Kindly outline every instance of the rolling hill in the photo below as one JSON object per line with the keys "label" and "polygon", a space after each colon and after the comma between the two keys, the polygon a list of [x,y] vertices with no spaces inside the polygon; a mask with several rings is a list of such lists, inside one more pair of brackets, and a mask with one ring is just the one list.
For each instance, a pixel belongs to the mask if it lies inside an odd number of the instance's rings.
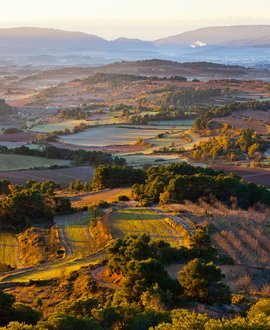
{"label": "rolling hill", "polygon": [[161,47],[171,45],[184,45],[197,47],[211,45],[241,46],[270,46],[270,25],[243,25],[241,26],[225,26],[207,27],[179,34],[165,38],[157,40],[153,43]]}

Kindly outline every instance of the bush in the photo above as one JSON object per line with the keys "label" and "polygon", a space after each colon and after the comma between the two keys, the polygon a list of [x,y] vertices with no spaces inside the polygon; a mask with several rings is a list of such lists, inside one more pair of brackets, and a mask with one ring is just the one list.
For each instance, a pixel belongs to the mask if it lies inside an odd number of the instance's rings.
{"label": "bush", "polygon": [[130,198],[128,196],[124,195],[119,195],[118,197],[118,201],[130,201]]}
{"label": "bush", "polygon": [[240,305],[247,302],[247,300],[245,296],[246,295],[238,294],[233,294],[231,298],[231,303],[235,305]]}

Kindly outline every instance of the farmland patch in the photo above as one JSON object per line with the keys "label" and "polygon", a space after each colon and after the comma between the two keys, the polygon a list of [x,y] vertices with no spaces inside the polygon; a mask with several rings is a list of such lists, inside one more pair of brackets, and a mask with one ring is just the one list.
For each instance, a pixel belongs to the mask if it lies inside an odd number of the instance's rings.
{"label": "farmland patch", "polygon": [[5,171],[9,171],[26,169],[39,168],[43,167],[46,168],[50,167],[54,165],[63,166],[68,166],[70,165],[70,161],[49,159],[38,157],[21,155],[5,154],[0,154],[0,171],[4,172]]}
{"label": "farmland patch", "polygon": [[146,234],[150,235],[152,239],[157,240],[161,239],[166,241],[170,243],[174,246],[179,246],[182,242],[182,236],[174,229],[170,226],[166,220],[166,216],[162,214],[156,212],[145,208],[136,208],[132,209],[123,209],[118,211],[111,214],[109,218],[109,224],[111,233],[114,238],[120,237],[124,237],[126,235],[135,235]]}
{"label": "farmland patch", "polygon": [[19,258],[20,248],[17,238],[15,233],[10,232],[6,231],[1,231],[0,234],[0,263],[1,263],[12,266],[13,267],[18,267],[20,264]]}
{"label": "farmland patch", "polygon": [[152,138],[161,133],[164,133],[164,130],[156,129],[148,130],[150,129],[130,128],[125,128],[114,126],[105,126],[101,127],[94,127],[86,130],[77,134],[67,135],[61,137],[60,142],[76,145],[85,146],[94,146],[101,147],[111,145],[123,145],[134,144],[137,138],[147,139]]}

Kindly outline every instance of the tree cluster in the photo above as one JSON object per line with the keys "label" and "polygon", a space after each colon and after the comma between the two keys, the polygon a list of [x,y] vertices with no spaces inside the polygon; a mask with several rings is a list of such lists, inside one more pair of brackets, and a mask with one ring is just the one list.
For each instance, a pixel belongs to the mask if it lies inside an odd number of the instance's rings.
{"label": "tree cluster", "polygon": [[73,161],[78,165],[90,165],[111,164],[122,165],[125,163],[125,159],[116,157],[112,157],[112,154],[106,153],[99,151],[86,151],[82,149],[78,150],[72,150],[63,148],[59,148],[52,146],[45,146],[42,150],[36,149],[31,149],[25,146],[14,148],[8,148],[4,146],[0,146],[0,153],[5,154],[15,154],[32,156],[43,157],[51,159],[56,159],[69,160]]}
{"label": "tree cluster", "polygon": [[160,105],[163,107],[186,107],[197,103],[202,102],[211,98],[220,96],[222,92],[221,91],[220,89],[215,89],[209,88],[211,89],[199,90],[187,90],[171,92],[166,95],[166,98],[163,98]]}
{"label": "tree cluster", "polygon": [[49,225],[53,225],[53,218],[54,214],[62,214],[71,213],[73,210],[69,200],[65,198],[55,196],[54,191],[58,187],[54,182],[50,181],[39,183],[35,181],[28,181],[25,187],[8,185],[7,190],[3,192],[4,194],[0,200],[0,227],[5,228],[9,228],[24,229],[33,225],[44,223]]}
{"label": "tree cluster", "polygon": [[127,186],[131,185],[135,183],[143,183],[145,179],[145,172],[140,169],[135,169],[131,167],[127,166],[115,165],[101,165],[96,169],[92,184],[92,188],[96,191],[109,188],[114,188],[123,186]]}
{"label": "tree cluster", "polygon": [[221,171],[217,171],[207,168],[194,167],[185,163],[180,163],[164,166],[150,167],[146,172],[146,179],[144,184],[140,184],[136,183],[132,188],[132,194],[135,200],[139,200],[145,205],[153,202],[157,202],[164,204],[171,202],[182,202],[189,200],[194,202],[203,197],[207,198],[214,197],[230,206],[232,200],[237,200],[238,207],[247,208],[257,203],[261,203],[270,206],[270,193],[265,187],[259,186],[253,183],[246,183],[242,182],[241,178],[232,174],[226,174]]}
{"label": "tree cluster", "polygon": [[210,128],[210,124],[211,120],[218,117],[222,117],[230,115],[233,111],[248,110],[253,110],[268,111],[270,105],[269,101],[262,102],[256,101],[251,101],[247,102],[236,102],[224,105],[225,106],[211,108],[201,114],[195,121],[193,126],[196,131],[204,130]]}
{"label": "tree cluster", "polygon": [[223,128],[222,131],[223,135],[218,136],[212,138],[205,142],[201,142],[193,147],[193,149],[188,153],[191,158],[199,160],[211,158],[214,159],[221,157],[225,157],[231,161],[241,159],[245,159],[247,155],[250,158],[258,157],[262,155],[262,152],[266,151],[268,146],[268,142],[264,141],[254,130],[250,129],[243,129],[236,133],[238,135],[230,137]]}

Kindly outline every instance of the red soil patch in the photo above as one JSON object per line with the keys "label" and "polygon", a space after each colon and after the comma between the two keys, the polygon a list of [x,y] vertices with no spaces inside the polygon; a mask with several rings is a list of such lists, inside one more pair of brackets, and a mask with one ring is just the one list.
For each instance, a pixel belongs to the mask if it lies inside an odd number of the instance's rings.
{"label": "red soil patch", "polygon": [[270,187],[270,169],[250,168],[243,167],[239,166],[215,165],[211,166],[212,168],[218,170],[222,170],[227,173],[233,173],[239,176],[243,177],[243,179],[247,182],[253,182],[257,184],[263,185],[267,187]]}
{"label": "red soil patch", "polygon": [[101,147],[95,146],[91,147],[86,147],[78,146],[70,144],[61,143],[55,142],[57,143],[52,143],[50,144],[58,148],[64,148],[72,150],[81,150],[92,151],[96,150],[100,151],[113,153],[122,152],[136,152],[145,150],[145,146],[137,145],[114,145]]}
{"label": "red soil patch", "polygon": [[0,137],[0,142],[29,142],[33,141],[36,135],[37,134],[29,133],[19,133],[17,134],[1,134]]}

